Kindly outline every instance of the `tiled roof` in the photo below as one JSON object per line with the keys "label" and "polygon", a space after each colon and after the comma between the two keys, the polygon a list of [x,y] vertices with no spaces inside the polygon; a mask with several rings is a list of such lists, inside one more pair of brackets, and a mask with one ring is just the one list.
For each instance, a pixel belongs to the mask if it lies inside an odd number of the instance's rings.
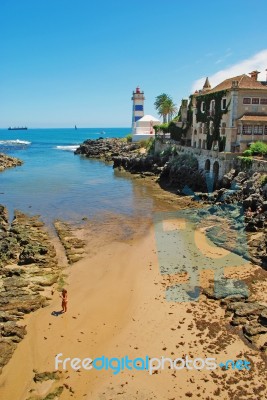
{"label": "tiled roof", "polygon": [[212,93],[224,90],[231,89],[233,80],[238,82],[238,88],[241,89],[255,89],[266,90],[267,88],[267,87],[260,82],[253,79],[245,74],[242,75],[230,78],[227,79],[222,82],[213,88],[214,89],[208,90],[206,88],[205,92],[199,92],[198,95]]}
{"label": "tiled roof", "polygon": [[267,122],[267,115],[243,115],[238,121],[246,122],[250,121],[248,122]]}

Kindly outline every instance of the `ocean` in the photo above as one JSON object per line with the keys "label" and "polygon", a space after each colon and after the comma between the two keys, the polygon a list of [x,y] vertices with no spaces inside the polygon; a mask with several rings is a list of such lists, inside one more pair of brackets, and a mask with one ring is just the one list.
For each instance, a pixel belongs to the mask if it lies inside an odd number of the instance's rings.
{"label": "ocean", "polygon": [[18,209],[31,215],[39,214],[45,222],[51,224],[54,219],[63,219],[71,222],[79,221],[85,217],[89,218],[107,212],[136,216],[146,215],[151,212],[153,204],[151,197],[146,192],[136,181],[113,169],[112,165],[98,160],[91,160],[74,154],[74,150],[86,139],[95,139],[99,137],[124,137],[130,132],[130,128],[97,128],[65,129],[31,129],[23,131],[16,131],[0,130],[0,151],[18,158],[24,161],[23,166],[8,169],[0,173],[0,204],[5,205],[9,212],[9,219],[13,218],[14,210]]}

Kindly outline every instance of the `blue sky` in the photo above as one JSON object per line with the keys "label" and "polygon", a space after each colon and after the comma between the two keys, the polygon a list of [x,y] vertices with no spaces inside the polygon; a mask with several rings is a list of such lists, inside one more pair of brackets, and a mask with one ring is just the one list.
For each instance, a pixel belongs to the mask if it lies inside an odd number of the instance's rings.
{"label": "blue sky", "polygon": [[145,113],[157,116],[153,104],[156,96],[163,92],[169,93],[177,104],[201,83],[201,77],[210,76],[214,78],[214,85],[229,72],[248,73],[248,68],[267,68],[266,0],[259,0],[254,3],[250,0],[198,1],[183,2],[176,0],[146,0],[133,2],[124,0],[0,0],[0,128],[12,125],[26,125],[30,127],[71,127],[75,124],[81,127],[126,127],[131,125],[131,92],[138,84],[145,93]]}

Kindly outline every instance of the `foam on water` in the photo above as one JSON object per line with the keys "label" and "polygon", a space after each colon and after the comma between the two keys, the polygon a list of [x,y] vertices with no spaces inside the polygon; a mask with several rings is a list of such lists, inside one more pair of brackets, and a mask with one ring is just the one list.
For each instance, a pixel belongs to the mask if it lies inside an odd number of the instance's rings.
{"label": "foam on water", "polygon": [[0,145],[4,146],[5,145],[9,146],[16,145],[14,146],[21,145],[29,145],[32,143],[29,141],[16,139],[14,140],[2,140],[0,141]]}
{"label": "foam on water", "polygon": [[79,146],[80,145],[69,145],[65,146],[57,146],[55,147],[57,150],[68,151],[74,152]]}

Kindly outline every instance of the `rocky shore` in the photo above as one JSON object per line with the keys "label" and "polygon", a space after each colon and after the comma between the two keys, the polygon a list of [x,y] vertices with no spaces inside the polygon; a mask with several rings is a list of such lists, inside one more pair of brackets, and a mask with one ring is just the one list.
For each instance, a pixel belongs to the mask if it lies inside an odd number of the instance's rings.
{"label": "rocky shore", "polygon": [[19,166],[21,166],[23,163],[24,162],[18,159],[19,158],[12,157],[2,153],[0,153],[0,171],[2,171],[8,168]]}
{"label": "rocky shore", "polygon": [[4,206],[0,206],[0,373],[2,367],[9,361],[17,345],[23,338],[26,333],[26,326],[23,325],[23,319],[24,315],[36,310],[47,305],[50,298],[51,292],[49,288],[58,281],[62,268],[58,265],[54,246],[52,245],[43,223],[38,217],[30,217],[16,210],[12,224],[9,224],[7,211]]}

